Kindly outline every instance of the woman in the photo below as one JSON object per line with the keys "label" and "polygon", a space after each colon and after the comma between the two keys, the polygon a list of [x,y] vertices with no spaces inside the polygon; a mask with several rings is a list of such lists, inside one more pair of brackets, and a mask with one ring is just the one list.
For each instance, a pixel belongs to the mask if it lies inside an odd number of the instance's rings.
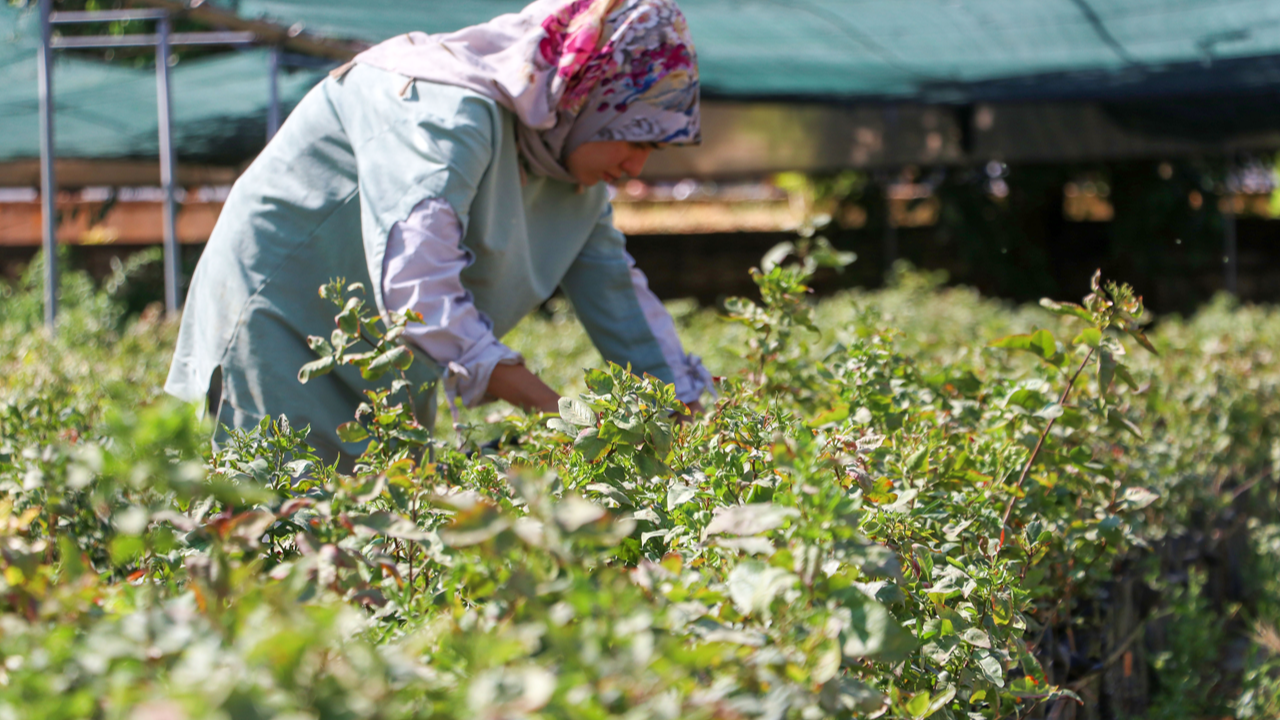
{"label": "woman", "polygon": [[699,143],[698,77],[694,49],[683,17],[672,0],[538,0],[521,12],[442,36],[411,32],[368,50],[313,89],[233,188],[194,275],[166,390],[191,402],[207,397],[220,426],[248,429],[266,416],[286,415],[294,426],[311,426],[310,443],[328,460],[358,455],[362,446],[340,442],[335,428],[352,419],[368,384],[349,366],[301,386],[296,371],[315,356],[305,341],[309,335],[329,336],[335,309],[317,296],[318,287],[336,277],[363,282],[383,314],[412,308],[424,317],[406,333],[406,341],[431,360],[410,367],[415,384],[443,378],[447,396],[473,406],[497,398],[530,410],[556,412],[558,395],[524,367],[522,357],[498,340],[560,286],[604,358],[674,383],[681,399],[694,404],[710,383],[697,357],[684,354],[670,318],[625,250],[625,238],[613,227],[605,183],[639,173],[651,151],[664,145]]}

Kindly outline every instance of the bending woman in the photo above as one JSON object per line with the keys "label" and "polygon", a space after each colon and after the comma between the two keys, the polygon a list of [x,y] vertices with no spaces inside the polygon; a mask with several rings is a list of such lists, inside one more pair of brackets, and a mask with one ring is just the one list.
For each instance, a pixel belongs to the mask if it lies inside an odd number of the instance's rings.
{"label": "bending woman", "polygon": [[674,384],[682,401],[695,403],[710,381],[697,358],[684,353],[671,320],[626,251],[624,237],[614,228],[605,183],[638,174],[653,148],[700,141],[697,61],[684,18],[672,0],[538,0],[521,12],[442,36],[410,32],[364,52],[312,90],[233,188],[193,277],[166,391],[191,402],[207,398],[220,426],[249,429],[266,416],[286,415],[294,426],[311,425],[309,441],[326,460],[359,455],[362,446],[340,442],[335,427],[352,419],[369,385],[354,367],[344,367],[301,386],[296,371],[316,357],[306,344],[308,335],[329,336],[335,311],[316,291],[335,276],[365,283],[383,314],[413,308],[424,317],[405,336],[433,362],[415,362],[410,370],[416,383],[443,378],[446,395],[472,406],[498,398],[527,409],[556,411],[558,397],[499,339],[560,286],[603,357]]}

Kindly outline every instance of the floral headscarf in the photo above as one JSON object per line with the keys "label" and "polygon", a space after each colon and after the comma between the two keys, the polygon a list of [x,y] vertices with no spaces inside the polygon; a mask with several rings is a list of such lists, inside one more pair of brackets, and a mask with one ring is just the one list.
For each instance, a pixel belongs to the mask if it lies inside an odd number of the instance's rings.
{"label": "floral headscarf", "polygon": [[439,36],[416,32],[398,36],[359,55],[354,61],[423,80],[465,87],[493,99],[518,115],[518,145],[530,170],[565,182],[575,182],[563,165],[565,156],[586,142],[605,140],[686,144],[700,143],[699,86],[696,56],[684,16],[672,0],[538,0],[519,13],[501,16],[486,23]]}

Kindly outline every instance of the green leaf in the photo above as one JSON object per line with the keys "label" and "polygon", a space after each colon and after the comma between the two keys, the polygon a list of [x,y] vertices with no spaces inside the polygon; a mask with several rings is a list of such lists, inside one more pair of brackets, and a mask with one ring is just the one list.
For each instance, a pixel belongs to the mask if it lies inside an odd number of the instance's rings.
{"label": "green leaf", "polygon": [[594,427],[596,423],[596,416],[589,406],[577,399],[565,397],[560,397],[558,405],[561,419],[573,425],[580,427]]}
{"label": "green leaf", "polygon": [[1159,355],[1158,351],[1142,331],[1136,327],[1127,327],[1123,330],[1150,352],[1154,354]]}
{"label": "green leaf", "polygon": [[59,557],[61,561],[61,576],[64,581],[74,581],[81,577],[88,569],[88,565],[85,561],[84,554],[73,539],[65,535],[60,535],[58,539]]}
{"label": "green leaf", "polygon": [[1058,352],[1056,342],[1049,331],[1041,329],[1033,333],[1007,336],[992,342],[989,346],[1030,352],[1049,364],[1060,367],[1064,360],[1063,355]]}
{"label": "green leaf", "polygon": [[830,424],[838,423],[842,422],[849,417],[851,411],[849,405],[845,403],[839,403],[830,409],[820,414],[811,420],[808,424],[811,427],[815,428]]}
{"label": "green leaf", "polygon": [[723,548],[752,555],[774,556],[776,548],[771,541],[764,537],[754,536],[756,537],[732,538],[718,538],[714,540],[714,545],[719,548]]}
{"label": "green leaf", "polygon": [[590,463],[602,457],[612,444],[600,438],[597,428],[588,428],[579,433],[574,443],[575,450],[579,452],[583,458]]}
{"label": "green leaf", "polygon": [[554,507],[554,517],[557,524],[566,532],[572,533],[587,525],[601,520],[607,517],[608,513],[605,509],[577,495],[568,495]]}
{"label": "green leaf", "polygon": [[621,506],[636,507],[631,498],[615,487],[606,483],[590,483],[585,486],[586,490],[595,492],[615,501]]}
{"label": "green leaf", "polygon": [[695,489],[677,482],[672,484],[668,489],[666,503],[667,511],[670,512],[695,498],[697,493]]}
{"label": "green leaf", "polygon": [[911,455],[906,458],[903,463],[903,469],[905,473],[916,473],[921,471],[925,467],[928,456],[929,445],[924,445],[917,450]]}
{"label": "green leaf", "polygon": [[606,420],[601,423],[599,431],[600,438],[611,443],[616,442],[639,446],[644,443],[644,435],[641,429],[622,426],[612,420]]}
{"label": "green leaf", "polygon": [[1112,353],[1104,349],[1100,349],[1097,353],[1097,375],[1100,395],[1105,396],[1114,380],[1115,372],[1117,361]]}
{"label": "green leaf", "polygon": [[1113,428],[1126,431],[1132,434],[1139,439],[1143,438],[1141,430],[1138,426],[1126,417],[1118,410],[1112,409],[1107,411],[1107,424]]}
{"label": "green leaf", "polygon": [[1035,413],[1036,416],[1047,420],[1054,419],[1061,417],[1065,413],[1063,406],[1055,402],[1047,405]]}
{"label": "green leaf", "polygon": [[596,395],[607,395],[613,392],[614,386],[613,378],[607,373],[598,369],[590,369],[585,372],[585,381],[588,388]]}
{"label": "green leaf", "polygon": [[1117,362],[1115,369],[1115,373],[1132,391],[1139,391],[1139,385],[1132,376],[1127,366]]}
{"label": "green leaf", "polygon": [[453,547],[466,547],[483,543],[493,538],[510,527],[510,521],[502,515],[498,508],[490,504],[482,502],[458,514],[450,525],[439,531],[440,539],[447,545]]}
{"label": "green leaf", "polygon": [[431,536],[407,518],[385,511],[364,515],[354,515],[349,518],[350,522],[357,527],[366,529],[369,533],[407,540],[422,541],[428,540]]}
{"label": "green leaf", "polygon": [[703,537],[721,534],[741,536],[756,535],[782,526],[788,518],[798,516],[800,512],[793,508],[774,505],[769,503],[760,503],[732,507],[724,510],[714,517],[704,530]]}
{"label": "green leaf", "polygon": [[650,479],[655,477],[662,478],[668,477],[673,473],[667,465],[657,458],[649,448],[645,448],[636,454],[634,458],[637,469],[645,479]]}
{"label": "green leaf", "polygon": [[317,336],[309,336],[307,342],[312,351],[320,355],[327,355],[332,354],[333,348],[325,338]]}
{"label": "green leaf", "polygon": [[945,685],[938,694],[934,695],[924,713],[912,719],[919,720],[929,717],[945,707],[947,703],[954,699],[956,694],[956,688],[952,685]]}
{"label": "green leaf", "polygon": [[852,608],[850,627],[842,634],[843,640],[842,652],[846,657],[855,659],[866,658],[882,662],[893,663],[905,659],[916,647],[916,640],[911,634],[902,628],[884,606],[871,600],[865,602]]}
{"label": "green leaf", "polygon": [[825,682],[819,695],[819,701],[822,708],[834,717],[857,717],[878,712],[884,707],[887,700],[885,695],[864,682],[850,677],[844,676],[830,679]]}
{"label": "green leaf", "polygon": [[1102,341],[1102,332],[1099,328],[1091,327],[1081,331],[1073,340],[1073,345],[1085,345],[1092,348],[1098,348]]}
{"label": "green leaf", "polygon": [[401,345],[377,356],[369,364],[362,368],[361,373],[363,378],[369,380],[376,380],[392,369],[397,368],[406,369],[412,361],[412,352],[406,347]]}
{"label": "green leaf", "polygon": [[978,665],[982,675],[990,682],[998,687],[1004,687],[1005,681],[1005,673],[1003,665],[991,650],[981,649],[977,649],[974,655],[978,661]]}
{"label": "green leaf", "polygon": [[1060,315],[1077,317],[1093,325],[1095,319],[1092,314],[1085,308],[1079,305],[1068,302],[1060,302],[1054,301],[1048,298],[1042,298],[1039,304],[1050,311]]}
{"label": "green leaf", "polygon": [[966,630],[961,634],[960,639],[965,642],[976,647],[987,649],[991,649],[992,645],[990,638],[987,633],[979,628],[974,627]]}
{"label": "green leaf", "polygon": [[141,555],[145,547],[143,539],[139,536],[127,535],[119,535],[111,539],[109,546],[109,551],[112,562],[117,565],[125,565]]}
{"label": "green leaf", "polygon": [[671,452],[672,444],[671,430],[667,424],[656,420],[652,420],[646,423],[647,434],[647,440],[658,459],[666,459]]}
{"label": "green leaf", "polygon": [[1122,506],[1128,510],[1137,510],[1146,508],[1160,499],[1160,495],[1148,489],[1140,487],[1127,487],[1120,500]]}
{"label": "green leaf", "polygon": [[414,357],[411,349],[406,346],[402,346],[391,352],[393,366],[400,370],[407,370],[412,364]]}
{"label": "green leaf", "polygon": [[337,433],[339,438],[342,442],[351,443],[361,442],[369,437],[369,433],[361,423],[354,421],[340,425],[337,429]]}
{"label": "green leaf", "polygon": [[358,336],[360,325],[359,310],[363,303],[357,298],[349,298],[340,314],[335,318],[339,329],[349,336]]}
{"label": "green leaf", "polygon": [[304,364],[299,371],[298,376],[299,382],[305,384],[312,379],[329,373],[335,366],[335,362],[333,356],[326,356],[317,360]]}
{"label": "green leaf", "polygon": [[577,427],[572,425],[557,417],[558,418],[552,418],[547,421],[547,427],[553,430],[564,434],[570,437],[576,437],[579,431]]}
{"label": "green leaf", "polygon": [[323,285],[319,289],[319,296],[324,300],[336,303],[340,301],[345,280],[337,279]]}
{"label": "green leaf", "polygon": [[791,573],[758,560],[746,560],[734,568],[729,574],[727,580],[727,587],[730,598],[740,613],[747,615],[767,612],[775,598],[781,593],[794,585],[798,581],[798,577]]}
{"label": "green leaf", "polygon": [[1014,610],[1012,600],[1006,595],[1002,593],[994,595],[991,600],[992,606],[992,618],[997,625],[1008,625],[1013,619]]}
{"label": "green leaf", "polygon": [[907,703],[905,708],[914,720],[918,720],[925,717],[931,702],[931,694],[928,690],[917,693]]}
{"label": "green leaf", "polygon": [[761,264],[761,268],[764,273],[768,273],[778,266],[790,255],[796,250],[795,244],[789,241],[785,241],[774,246],[762,257]]}
{"label": "green leaf", "polygon": [[1030,340],[1032,347],[1038,350],[1043,360],[1054,365],[1062,365],[1062,356],[1057,349],[1057,343],[1049,331],[1041,329],[1032,334]]}
{"label": "green leaf", "polygon": [[921,648],[921,653],[937,664],[941,665],[945,665],[960,644],[958,639],[954,636],[938,636],[925,643]]}

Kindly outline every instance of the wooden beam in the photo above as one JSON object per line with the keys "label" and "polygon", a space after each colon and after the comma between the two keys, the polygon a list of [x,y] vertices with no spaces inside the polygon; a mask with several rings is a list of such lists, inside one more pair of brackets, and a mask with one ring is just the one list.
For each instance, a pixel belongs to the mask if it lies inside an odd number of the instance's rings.
{"label": "wooden beam", "polygon": [[[784,200],[761,202],[618,202],[615,207],[615,224],[627,235],[661,235],[788,231],[798,223],[794,208]],[[100,245],[113,244],[139,246],[161,244],[163,235],[161,202],[119,201],[108,207],[102,201],[82,201],[69,195],[59,199],[57,207],[60,222],[57,231],[58,243],[74,245]],[[41,240],[40,224],[41,204],[35,201],[22,202],[0,202],[0,247],[39,247]],[[190,201],[180,205],[177,217],[177,238],[182,244],[198,244],[208,241],[222,207],[222,203]],[[906,209],[906,201],[899,201],[903,213]]]}
{"label": "wooden beam", "polygon": [[254,33],[263,44],[277,45],[298,53],[346,62],[367,46],[361,43],[324,38],[296,31],[271,22],[243,18],[231,12],[224,11],[203,0],[131,0],[131,4],[165,9],[205,25]]}
{"label": "wooden beam", "polygon": [[[154,160],[95,160],[65,159],[56,161],[55,172],[61,189],[72,189],[89,186],[159,186],[159,163]],[[198,165],[179,165],[176,180],[182,186],[231,185],[240,174],[240,168]],[[32,159],[0,163],[0,187],[40,187],[39,160]]]}
{"label": "wooden beam", "polygon": [[[83,245],[121,244],[128,245],[155,245],[161,243],[163,235],[162,203],[156,202],[119,202],[106,209],[104,203],[61,199],[57,204],[59,219],[57,238],[60,244]],[[0,247],[38,247],[41,242],[41,205],[37,202],[0,203]],[[184,244],[199,244],[208,240],[222,207],[220,202],[194,202],[182,205],[177,217],[177,239]]]}

